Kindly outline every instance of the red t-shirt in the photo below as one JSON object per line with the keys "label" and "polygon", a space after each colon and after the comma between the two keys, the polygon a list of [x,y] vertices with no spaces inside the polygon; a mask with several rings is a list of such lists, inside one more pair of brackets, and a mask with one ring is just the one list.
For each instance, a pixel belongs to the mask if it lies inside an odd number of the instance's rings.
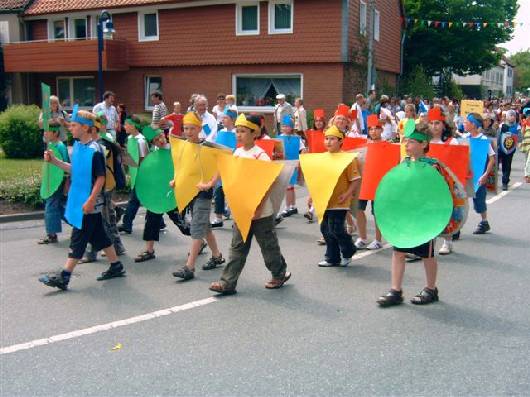
{"label": "red t-shirt", "polygon": [[173,123],[173,127],[170,132],[171,135],[178,136],[182,136],[182,125],[183,115],[181,114],[176,114],[172,113],[164,117],[165,120],[169,120]]}

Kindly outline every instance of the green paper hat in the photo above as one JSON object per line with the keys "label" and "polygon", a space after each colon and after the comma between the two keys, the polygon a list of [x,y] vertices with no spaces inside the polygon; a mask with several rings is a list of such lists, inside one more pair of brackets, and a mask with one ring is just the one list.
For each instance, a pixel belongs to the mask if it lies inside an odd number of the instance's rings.
{"label": "green paper hat", "polygon": [[417,125],[413,119],[408,119],[406,123],[405,124],[404,131],[406,139],[407,138],[413,139],[419,142],[430,141],[430,137],[427,133],[420,131],[419,132],[416,128]]}
{"label": "green paper hat", "polygon": [[413,119],[408,119],[405,124],[404,129],[404,135],[405,137],[409,137],[414,131],[416,126],[415,120]]}
{"label": "green paper hat", "polygon": [[151,142],[154,138],[160,134],[161,134],[164,132],[160,129],[155,129],[150,126],[147,126],[142,129],[142,133],[148,142]]}

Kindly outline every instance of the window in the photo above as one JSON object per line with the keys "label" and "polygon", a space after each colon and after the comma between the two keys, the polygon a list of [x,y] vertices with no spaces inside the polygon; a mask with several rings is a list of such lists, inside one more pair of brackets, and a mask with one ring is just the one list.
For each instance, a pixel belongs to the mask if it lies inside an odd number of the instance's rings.
{"label": "window", "polygon": [[71,21],[71,25],[72,23],[70,30],[73,34],[70,38],[79,39],[83,39],[87,38],[87,19],[85,18],[72,18]]}
{"label": "window", "polygon": [[162,78],[159,76],[145,76],[145,110],[153,110],[154,107],[151,101],[151,95],[154,91],[158,90],[162,91]]}
{"label": "window", "polygon": [[276,101],[275,97],[280,93],[286,95],[286,100],[293,105],[295,97],[302,97],[303,76],[300,74],[284,74],[280,75],[237,75],[233,77],[233,90],[236,94],[237,104],[241,111],[251,111],[253,107],[261,107],[260,111],[265,107],[270,107],[271,112]]}
{"label": "window", "polygon": [[375,10],[374,23],[374,40],[379,41],[380,39],[380,12],[377,10]]}
{"label": "window", "polygon": [[159,40],[159,29],[158,12],[138,12],[138,21],[139,41],[154,41]]}
{"label": "window", "polygon": [[245,3],[236,5],[236,35],[257,35],[260,33],[259,24],[260,17],[259,8],[259,2],[254,3]]}
{"label": "window", "polygon": [[64,40],[66,37],[65,22],[64,18],[59,20],[53,20],[49,22],[49,27],[48,36],[49,40]]}
{"label": "window", "polygon": [[512,77],[512,70],[511,68],[507,68],[507,75],[508,77]]}
{"label": "window", "polygon": [[276,34],[293,33],[293,4],[292,0],[271,0],[269,3],[269,34]]}
{"label": "window", "polygon": [[72,108],[73,104],[78,104],[82,108],[92,108],[96,102],[96,94],[95,81],[94,77],[57,77],[57,92],[62,105],[66,108]]}
{"label": "window", "polygon": [[365,35],[366,35],[367,29],[367,5],[364,1],[360,1],[360,34]]}

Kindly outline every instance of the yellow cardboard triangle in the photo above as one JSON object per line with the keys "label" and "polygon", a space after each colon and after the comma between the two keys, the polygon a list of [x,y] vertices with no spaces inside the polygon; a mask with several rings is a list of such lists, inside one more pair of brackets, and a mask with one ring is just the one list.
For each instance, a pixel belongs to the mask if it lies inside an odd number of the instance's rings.
{"label": "yellow cardboard triangle", "polygon": [[244,242],[247,239],[253,217],[258,206],[276,179],[280,174],[284,165],[280,163],[237,157],[223,154],[218,156],[218,167],[223,184],[223,188],[227,201],[236,224],[240,231]]}
{"label": "yellow cardboard triangle", "polygon": [[212,179],[217,171],[217,157],[219,150],[202,146],[202,145],[193,143],[176,138],[170,136],[171,153],[174,165],[174,192],[179,210],[182,211],[199,192],[197,185],[200,182],[207,182]]}
{"label": "yellow cardboard triangle", "polygon": [[345,169],[356,157],[356,153],[331,153],[327,152],[325,153],[320,153],[304,154],[300,155],[300,163],[309,192],[312,198],[319,223],[321,223],[330,199],[340,176]]}

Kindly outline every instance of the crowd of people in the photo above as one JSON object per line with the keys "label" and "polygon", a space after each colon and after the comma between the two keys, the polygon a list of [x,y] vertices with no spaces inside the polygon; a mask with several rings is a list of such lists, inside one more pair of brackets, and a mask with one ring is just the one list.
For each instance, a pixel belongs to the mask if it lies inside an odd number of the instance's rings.
{"label": "crowd of people", "polygon": [[[296,98],[292,106],[281,93],[276,96],[272,131],[267,130],[264,115],[239,113],[235,96],[219,94],[211,111],[206,96],[193,93],[185,109],[176,101],[170,114],[161,91],[152,93],[153,112],[150,121],[137,114],[127,115],[125,104],[114,106],[115,94],[108,91],[91,112],[75,108],[71,116],[60,109],[58,97],[51,96],[47,116],[39,119],[46,145],[44,160],[65,173],[61,183],[46,197],[45,216],[46,234],[39,244],[57,243],[64,219],[72,226],[68,258],[62,271],[42,276],[39,280],[47,286],[67,290],[72,272],[78,263],[95,261],[99,251],[104,251],[109,267],[97,280],[103,280],[125,276],[125,269],[119,257],[125,254],[127,235],[132,233],[137,212],[142,205],[146,207],[143,235],[146,247],[133,260],[138,263],[156,259],[155,248],[161,230],[165,228],[164,213],[191,239],[186,264],[175,270],[172,276],[186,281],[194,279],[199,255],[208,247],[212,256],[201,268],[208,271],[224,265],[220,280],[211,284],[210,290],[225,295],[234,294],[254,237],[261,249],[265,265],[272,275],[265,287],[271,289],[281,288],[291,278],[275,229],[277,224],[298,213],[296,202],[296,186],[307,180],[310,196],[304,216],[310,223],[319,220],[321,235],[317,242],[325,247],[324,259],[318,263],[319,267],[349,266],[356,251],[383,249],[383,235],[374,216],[375,198],[359,199],[364,167],[373,148],[390,143],[398,145],[402,161],[426,164],[444,175],[444,165],[428,155],[430,145],[469,145],[471,158],[479,153],[471,143],[482,139],[487,147],[475,177],[469,176],[465,190],[481,220],[473,232],[479,236],[491,230],[487,215],[487,186],[499,167],[502,171],[501,189],[509,189],[513,154],[518,148],[527,154],[525,178],[530,183],[530,128],[526,121],[530,114],[530,104],[521,99],[509,102],[484,101],[483,112],[462,113],[459,103],[446,97],[429,100],[418,97],[392,98],[386,95],[378,97],[373,89],[368,96],[357,94],[352,106],[338,104],[335,112],[327,117],[322,109],[314,109],[310,126],[302,98]],[[173,167],[170,154],[178,158],[171,140],[185,140],[187,144],[229,152],[236,158],[265,162],[286,160],[300,164],[282,187],[285,203],[283,210],[276,212],[272,203],[270,185],[252,215],[248,232],[242,229],[235,218],[228,259],[223,256],[213,229],[222,227],[231,214],[220,172],[207,179],[199,165],[191,165],[190,175],[201,175],[200,181],[192,185],[193,197],[185,207],[156,210],[141,199],[138,184],[154,166]],[[406,261],[423,260],[426,274],[426,286],[410,301],[415,304],[428,304],[439,300],[436,282],[435,236],[412,247],[393,247],[391,289],[376,301],[381,307],[403,303],[402,284]],[[459,228],[445,228],[440,234],[442,245],[438,252],[444,255],[450,254],[459,235]],[[321,139],[321,151],[329,154],[316,170],[304,164],[304,157],[315,153],[315,141]],[[131,189],[126,208],[117,207],[112,199],[116,189],[124,188],[128,182]],[[375,235],[373,241],[368,240],[366,211],[369,200],[374,217]],[[323,207],[318,192],[310,189],[315,179],[329,191]],[[351,138],[363,143],[355,150],[345,150],[343,146]],[[68,131],[75,141],[70,153],[65,144]],[[169,188],[178,189],[179,183],[171,178]],[[352,153],[349,158],[338,153]]]}

